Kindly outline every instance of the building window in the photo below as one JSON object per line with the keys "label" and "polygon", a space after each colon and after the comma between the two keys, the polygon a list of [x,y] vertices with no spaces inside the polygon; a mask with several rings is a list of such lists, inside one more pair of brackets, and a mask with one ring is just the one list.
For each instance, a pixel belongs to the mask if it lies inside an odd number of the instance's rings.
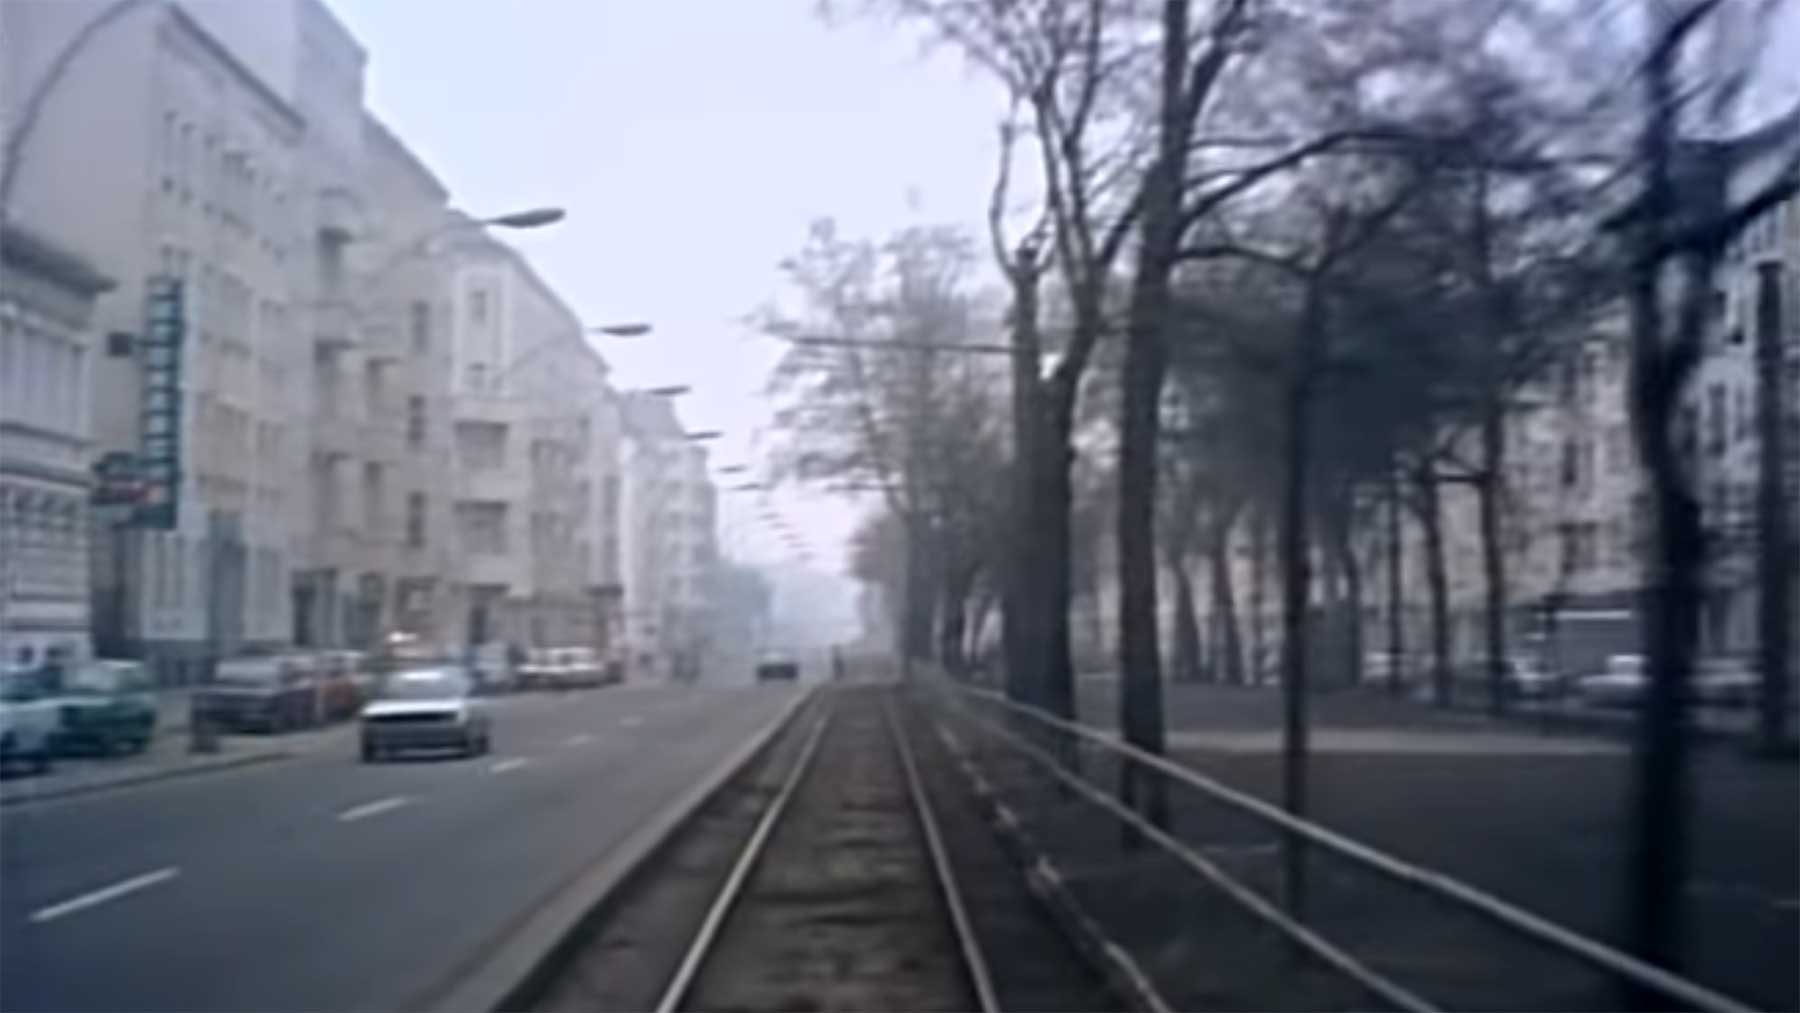
{"label": "building window", "polygon": [[507,504],[492,502],[459,503],[456,509],[458,533],[462,547],[471,553],[500,554],[508,552]]}
{"label": "building window", "polygon": [[506,450],[507,428],[504,424],[484,422],[459,423],[456,430],[458,456],[463,466],[472,470],[500,469],[506,466]]}
{"label": "building window", "polygon": [[406,543],[409,548],[423,548],[426,543],[426,515],[427,505],[426,496],[420,492],[410,492],[407,499]]}
{"label": "building window", "polygon": [[430,345],[430,306],[428,302],[416,299],[410,306],[410,330],[413,353],[421,355],[427,353]]}
{"label": "building window", "polygon": [[423,396],[413,395],[408,397],[406,431],[406,438],[409,447],[416,449],[424,447],[426,432],[426,400]]}
{"label": "building window", "polygon": [[469,296],[469,315],[473,324],[484,324],[487,318],[488,308],[487,291],[478,288],[470,291]]}

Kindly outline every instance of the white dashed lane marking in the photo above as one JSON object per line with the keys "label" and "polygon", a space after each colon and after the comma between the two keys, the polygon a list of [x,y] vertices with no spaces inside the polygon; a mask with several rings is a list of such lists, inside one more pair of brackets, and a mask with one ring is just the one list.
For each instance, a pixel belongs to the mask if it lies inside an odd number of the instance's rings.
{"label": "white dashed lane marking", "polygon": [[91,907],[100,905],[172,879],[180,873],[177,867],[166,867],[124,880],[102,888],[38,910],[31,915],[30,920],[35,923],[49,922]]}
{"label": "white dashed lane marking", "polygon": [[569,737],[565,742],[565,746],[576,747],[590,743],[595,740],[593,735],[586,733],[579,733]]}
{"label": "white dashed lane marking", "polygon": [[527,765],[528,761],[525,757],[514,757],[495,762],[490,768],[490,773],[501,774],[518,769]]}
{"label": "white dashed lane marking", "polygon": [[640,727],[643,723],[643,718],[640,716],[633,715],[622,718],[619,723],[620,727],[631,728]]}
{"label": "white dashed lane marking", "polygon": [[409,804],[411,800],[404,796],[394,796],[355,806],[340,812],[336,818],[341,822],[354,822],[385,813]]}

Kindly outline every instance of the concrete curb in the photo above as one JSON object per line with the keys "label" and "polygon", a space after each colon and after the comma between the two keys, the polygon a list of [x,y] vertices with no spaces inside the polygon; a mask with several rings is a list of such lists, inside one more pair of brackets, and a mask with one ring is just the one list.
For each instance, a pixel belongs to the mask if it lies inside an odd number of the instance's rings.
{"label": "concrete curb", "polygon": [[12,808],[161,781],[178,779],[289,759],[296,754],[290,750],[278,750],[225,758],[215,763],[202,763],[136,772],[113,779],[93,783],[58,786],[38,791],[0,796],[0,808]]}
{"label": "concrete curb", "polygon": [[785,731],[816,691],[810,686],[753,736],[622,841],[542,899],[442,983],[432,987],[421,1002],[407,1003],[406,1008],[482,1013],[519,1008],[563,962],[580,931],[693,817]]}
{"label": "concrete curb", "polygon": [[1003,847],[1025,879],[1028,889],[1075,948],[1100,974],[1114,994],[1124,999],[1135,1013],[1170,1013],[1170,1007],[1140,966],[1122,946],[1108,936],[1080,904],[1057,867],[1036,844],[1008,807],[997,799],[991,785],[964,752],[954,744],[943,725],[933,717],[932,722],[945,749],[964,776],[977,803]]}

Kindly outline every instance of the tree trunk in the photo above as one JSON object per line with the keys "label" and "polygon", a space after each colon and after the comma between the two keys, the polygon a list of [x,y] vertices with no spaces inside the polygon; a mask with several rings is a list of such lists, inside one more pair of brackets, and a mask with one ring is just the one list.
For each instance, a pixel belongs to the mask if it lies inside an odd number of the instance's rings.
{"label": "tree trunk", "polygon": [[1441,492],[1436,474],[1430,464],[1419,466],[1417,482],[1420,497],[1419,516],[1423,538],[1428,589],[1432,652],[1431,667],[1432,698],[1435,706],[1447,709],[1454,702],[1450,663],[1449,591],[1442,523]]}
{"label": "tree trunk", "polygon": [[1402,525],[1401,520],[1401,495],[1398,466],[1389,467],[1387,478],[1388,508],[1386,512],[1386,559],[1389,606],[1387,613],[1387,650],[1389,658],[1388,689],[1393,696],[1402,693],[1406,670],[1403,612],[1404,606]]}
{"label": "tree trunk", "polygon": [[1201,637],[1196,615],[1196,602],[1191,580],[1184,565],[1178,560],[1170,563],[1168,569],[1176,591],[1176,607],[1173,652],[1173,675],[1177,682],[1198,682],[1201,677]]}
{"label": "tree trunk", "polygon": [[1228,525],[1215,539],[1209,554],[1212,572],[1213,606],[1219,625],[1219,633],[1215,641],[1220,657],[1216,677],[1227,684],[1237,686],[1244,685],[1243,653],[1236,606],[1234,582],[1231,570],[1229,529]]}
{"label": "tree trunk", "polygon": [[[1316,365],[1322,359],[1324,334],[1317,278],[1308,283],[1300,324],[1295,370],[1289,382],[1285,408],[1284,482],[1279,540],[1282,585],[1283,805],[1294,816],[1304,818],[1307,811],[1307,723],[1306,710],[1310,563],[1307,531],[1308,475],[1311,449],[1310,430],[1311,396]],[[1305,909],[1304,850],[1301,840],[1290,833],[1283,838],[1285,903],[1297,915]]]}
{"label": "tree trunk", "polygon": [[1364,596],[1362,566],[1355,552],[1350,526],[1347,521],[1338,525],[1337,551],[1346,594],[1343,612],[1347,617],[1344,648],[1347,685],[1358,686],[1363,682],[1364,638],[1362,624]]}
{"label": "tree trunk", "polygon": [[1480,479],[1476,484],[1485,593],[1484,612],[1488,705],[1489,713],[1496,715],[1503,713],[1506,703],[1506,612],[1507,594],[1499,499],[1502,486],[1505,445],[1503,411],[1497,400],[1484,411],[1481,427],[1482,462]]}
{"label": "tree trunk", "polygon": [[969,569],[959,573],[951,572],[947,566],[938,611],[939,662],[949,674],[961,677],[966,671],[966,658],[963,652],[967,629],[968,613],[975,572]]}
{"label": "tree trunk", "polygon": [[1074,719],[1074,682],[1070,621],[1072,602],[1071,533],[1073,448],[1071,443],[1075,391],[1073,383],[1054,385],[1045,399],[1039,446],[1037,510],[1038,574],[1042,579],[1039,619],[1042,635],[1036,658],[1042,669],[1041,683],[1036,687],[1038,704],[1060,718]]}
{"label": "tree trunk", "polygon": [[1253,512],[1251,522],[1251,587],[1250,592],[1251,682],[1259,687],[1265,682],[1267,673],[1267,647],[1265,630],[1266,602],[1267,516],[1261,508]]}
{"label": "tree trunk", "polygon": [[1759,264],[1756,341],[1758,458],[1759,476],[1756,525],[1757,537],[1759,716],[1759,746],[1773,754],[1791,748],[1788,714],[1790,689],[1791,611],[1794,551],[1787,525],[1791,524],[1786,488],[1784,380],[1782,374],[1782,344],[1784,321],[1782,266],[1777,263]]}
{"label": "tree trunk", "polygon": [[[1675,340],[1664,334],[1661,247],[1676,206],[1671,166],[1675,132],[1675,40],[1658,40],[1641,74],[1646,86],[1646,121],[1638,163],[1645,179],[1628,285],[1631,320],[1631,412],[1634,436],[1649,480],[1654,538],[1649,561],[1645,637],[1649,682],[1639,717],[1631,853],[1626,894],[1632,906],[1627,935],[1638,958],[1674,970],[1681,940],[1679,906],[1687,868],[1686,738],[1682,726],[1682,705],[1698,632],[1703,535],[1698,503],[1686,487],[1682,463],[1669,429],[1697,356],[1715,257],[1689,255]],[[1636,994],[1633,1004],[1647,1009],[1661,997]]]}
{"label": "tree trunk", "polygon": [[1011,274],[1014,301],[1011,313],[1011,403],[1013,446],[1009,507],[1011,528],[1003,612],[1006,696],[1016,701],[1042,705],[1043,694],[1048,580],[1041,571],[1043,535],[1037,474],[1042,459],[1040,426],[1042,394],[1039,381],[1038,292],[1039,269],[1035,250],[1022,246]]}

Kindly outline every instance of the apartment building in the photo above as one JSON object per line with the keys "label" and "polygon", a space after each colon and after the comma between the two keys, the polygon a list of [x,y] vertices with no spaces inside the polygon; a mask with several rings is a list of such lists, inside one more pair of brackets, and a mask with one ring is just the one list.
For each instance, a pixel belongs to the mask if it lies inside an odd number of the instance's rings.
{"label": "apartment building", "polygon": [[[161,3],[132,9],[92,36],[47,97],[43,115],[20,150],[8,200],[8,220],[78,257],[118,282],[95,306],[91,329],[110,337],[92,365],[93,451],[154,461],[146,482],[145,525],[113,530],[92,545],[100,639],[108,649],[144,655],[170,680],[197,676],[210,656],[251,644],[284,642],[292,626],[285,589],[297,561],[290,514],[282,506],[296,497],[294,459],[302,440],[291,392],[300,374],[293,266],[304,254],[298,160],[307,125],[295,104],[230,49],[184,5]],[[107,5],[97,0],[7,5],[4,14],[9,43],[1,95],[8,123],[46,78],[49,61]]]}
{"label": "apartment building", "polygon": [[[1703,358],[1691,381],[1681,429],[1709,540],[1702,638],[1708,652],[1741,655],[1754,651],[1757,641],[1757,503],[1762,472],[1758,418],[1761,378],[1756,350],[1764,327],[1769,328],[1777,347],[1777,375],[1784,412],[1783,470],[1789,510],[1800,511],[1800,202],[1790,197],[1751,222],[1729,248],[1715,278],[1714,311]],[[1786,153],[1800,136],[1800,112],[1794,112],[1739,140],[1749,150],[1726,185],[1730,200],[1738,202],[1788,164]],[[1800,538],[1800,512],[1790,517],[1790,539]],[[1758,309],[1767,303],[1770,318],[1763,320]]]}
{"label": "apartment building", "polygon": [[81,259],[24,230],[0,224],[0,664],[43,657],[55,649],[77,658],[91,655],[89,561],[92,444],[89,414],[91,366],[103,346],[91,324],[94,300],[113,283]]}
{"label": "apartment building", "polygon": [[605,646],[607,598],[616,599],[605,573],[606,536],[601,527],[608,477],[615,474],[606,366],[586,338],[579,319],[514,249],[470,227],[450,239],[450,420],[455,478],[451,519],[468,610],[467,636],[470,641],[506,640],[524,644]]}
{"label": "apartment building", "polygon": [[678,656],[689,630],[684,607],[693,601],[686,584],[690,563],[685,567],[682,558],[691,522],[685,518],[693,496],[689,489],[697,474],[704,480],[705,454],[697,456],[669,398],[653,392],[627,392],[621,401],[623,494],[621,537],[625,583],[624,624],[626,649],[634,674],[644,677],[668,677],[676,674],[681,660]]}
{"label": "apartment building", "polygon": [[449,339],[449,272],[436,241],[459,224],[448,207],[449,193],[435,175],[383,124],[365,112],[363,120],[364,179],[370,211],[362,238],[353,248],[359,254],[363,296],[358,317],[365,343],[364,399],[371,427],[377,430],[376,443],[398,443],[393,473],[374,477],[388,479],[379,499],[366,508],[374,535],[394,545],[382,629],[407,632],[429,643],[452,645],[465,643],[467,611],[456,576],[459,564],[444,464],[451,454],[450,393],[452,351]]}

